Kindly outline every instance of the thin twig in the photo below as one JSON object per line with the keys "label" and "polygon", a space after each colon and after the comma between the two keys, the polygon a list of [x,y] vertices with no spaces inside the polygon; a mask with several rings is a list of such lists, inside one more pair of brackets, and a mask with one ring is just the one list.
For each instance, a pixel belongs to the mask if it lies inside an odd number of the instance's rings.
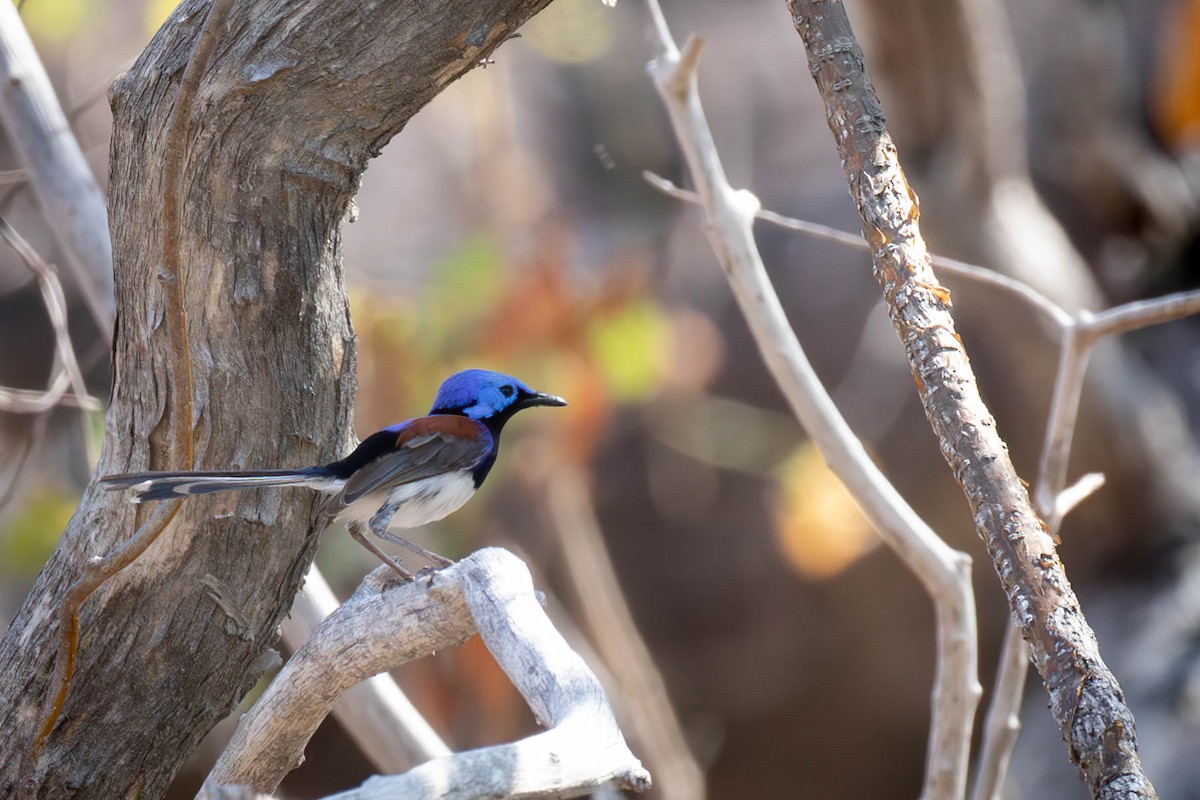
{"label": "thin twig", "polygon": [[64,367],[58,367],[54,373],[49,386],[43,391],[0,386],[0,411],[21,414],[40,414],[56,406],[64,406],[77,408],[88,411],[100,411],[103,405],[95,398],[87,395],[81,398],[67,390],[71,389],[71,379]]}
{"label": "thin twig", "polygon": [[[34,275],[39,287],[54,336],[55,348],[50,386],[45,392],[30,392],[26,390],[0,388],[0,408],[11,411],[41,413],[58,404],[73,405],[85,411],[99,408],[99,403],[88,395],[82,372],[70,337],[66,299],[55,268],[43,259],[36,251],[4,218],[0,216],[0,235]],[[80,430],[89,468],[95,456],[86,415],[79,415]],[[68,385],[72,393],[68,400],[65,393]]]}
{"label": "thin twig", "polygon": [[1094,340],[1108,335],[1124,333],[1182,318],[1200,312],[1200,289],[1152,299],[1132,302],[1091,315],[1083,315],[1078,323],[1082,335]]}
{"label": "thin twig", "polygon": [[1087,623],[1056,550],[1056,543],[1036,514],[983,401],[950,312],[948,292],[937,283],[919,227],[916,198],[905,178],[843,5],[835,0],[788,0],[795,26],[805,45],[810,70],[821,96],[850,190],[872,249],[873,266],[910,364],[925,411],[946,460],[964,489],[978,530],[985,541],[1002,586],[1048,690],[1052,712],[1068,745],[1068,751],[1096,798],[1157,797],[1139,759],[1134,720],[1115,677],[1102,660],[1094,632]]}
{"label": "thin twig", "polygon": [[1104,486],[1106,480],[1103,473],[1093,472],[1082,476],[1073,484],[1060,492],[1055,503],[1055,514],[1061,519],[1077,507],[1085,500]]}
{"label": "thin twig", "polygon": [[[1027,284],[992,270],[948,257],[930,254],[933,265],[948,274],[993,286],[1022,299],[1052,322],[1056,331],[1070,323],[1071,317],[1063,308]],[[821,224],[786,216],[770,210],[760,209],[755,213],[757,218],[781,228],[798,232],[823,240],[847,246],[870,254],[870,245],[858,234],[854,234]],[[701,203],[699,196],[648,170],[643,170],[643,177],[652,186],[664,194],[692,203]]]}
{"label": "thin twig", "polygon": [[83,402],[89,399],[83,377],[69,337],[67,307],[62,287],[54,267],[42,259],[33,248],[4,218],[0,216],[0,237],[15,251],[26,266],[36,277],[55,337],[57,355],[68,378],[76,398]]}
{"label": "thin twig", "polygon": [[1020,628],[1010,620],[1006,626],[1001,655],[984,722],[982,734],[982,746],[971,794],[972,800],[998,800],[1014,747],[1021,728],[1020,711],[1029,664],[1030,652]]}
{"label": "thin twig", "polygon": [[[977,677],[976,627],[969,557],[950,548],[923,522],[876,467],[827,394],[803,352],[764,267],[751,230],[760,203],[750,192],[733,190],[726,179],[696,89],[696,70],[701,42],[693,36],[679,54],[664,25],[659,22],[660,52],[649,67],[702,200],[709,239],[769,369],[793,410],[834,471],[847,486],[881,537],[916,575],[934,600],[937,625],[937,663],[932,700],[932,719],[923,796],[931,800],[958,800],[965,789],[972,722],[980,693]],[[656,22],[661,16],[656,0],[649,1]]]}

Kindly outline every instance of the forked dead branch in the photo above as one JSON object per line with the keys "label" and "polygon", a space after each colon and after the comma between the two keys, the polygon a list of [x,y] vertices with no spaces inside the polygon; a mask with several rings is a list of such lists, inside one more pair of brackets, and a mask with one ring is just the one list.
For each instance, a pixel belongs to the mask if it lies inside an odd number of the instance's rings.
{"label": "forked dead branch", "polygon": [[[710,239],[737,292],[737,275],[759,262],[748,233],[752,216],[871,251],[895,324],[913,364],[921,396],[947,458],[964,487],[1002,579],[1051,690],[1052,706],[1083,774],[1097,797],[1155,796],[1138,760],[1132,720],[1115,680],[1104,665],[1056,555],[1051,535],[1064,513],[1102,484],[1102,476],[1084,476],[1076,486],[1067,489],[1065,467],[1087,350],[1101,335],[1178,318],[1200,308],[1200,293],[1188,293],[1096,314],[1071,314],[1028,286],[968,264],[934,257],[931,262],[950,273],[985,282],[1023,298],[1047,318],[1059,335],[1063,354],[1038,487],[1040,511],[1055,526],[1048,532],[1040,523],[982,404],[948,311],[948,293],[938,285],[918,231],[915,199],[903,178],[841,4],[792,4],[796,22],[809,48],[810,64],[822,93],[869,244],[847,234],[759,210],[752,194],[730,190],[719,168],[694,90],[695,42],[677,55],[655,3],[650,5],[665,45],[665,61],[688,66],[672,75],[659,62],[654,71],[699,190],[695,196],[649,174],[646,178],[663,191],[699,202],[705,208]],[[1006,698],[993,705],[975,797],[987,799],[998,786],[1013,738],[1019,692],[1001,693]],[[779,349],[788,350],[790,331],[759,345],[774,372]],[[758,285],[760,300],[774,297],[764,273]],[[1017,661],[1024,663],[1025,644],[1018,637]],[[926,796],[930,796],[931,776],[926,774]],[[936,763],[931,736],[930,766]],[[962,796],[961,785],[947,796]]]}
{"label": "forked dead branch", "polygon": [[648,69],[663,100],[704,208],[708,237],[764,359],[792,409],[833,470],[849,488],[879,535],[917,576],[932,598],[936,613],[937,659],[923,796],[930,800],[955,800],[965,792],[971,729],[980,692],[977,676],[977,635],[969,557],[951,548],[926,525],[877,468],[830,399],[800,345],[767,274],[751,231],[759,206],[757,198],[745,191],[736,191],[728,184],[696,90],[700,41],[693,36],[680,52],[656,1],[649,3],[659,42],[658,54]]}
{"label": "forked dead branch", "polygon": [[1032,649],[1034,662],[1049,691],[1052,712],[1091,792],[1098,798],[1156,797],[1139,759],[1134,721],[1117,681],[1102,660],[1094,634],[1083,615],[1056,550],[1055,542],[1034,510],[981,397],[949,309],[949,293],[936,281],[919,227],[916,198],[905,180],[876,95],[865,73],[864,59],[840,1],[788,0],[794,23],[803,41],[854,200],[871,247],[876,278],[882,286],[892,320],[906,352],[928,418],[947,462],[962,486],[1011,606],[1012,615]]}
{"label": "forked dead branch", "polygon": [[[1103,485],[1104,475],[1089,472],[1068,486],[1066,473],[1088,359],[1093,346],[1105,337],[1175,320],[1200,312],[1200,291],[1182,292],[1150,300],[1132,302],[1100,312],[1069,312],[1032,287],[982,267],[930,253],[934,268],[945,277],[978,282],[1015,296],[1040,313],[1047,322],[1060,350],[1059,362],[1033,496],[1050,532],[1056,535],[1066,514]],[[982,746],[971,795],[974,800],[999,800],[1008,762],[1020,728],[1019,715],[1028,666],[1028,650],[1019,628],[1010,625],[983,731]],[[813,222],[789,217],[770,210],[760,210],[755,217],[779,227],[867,252],[871,248],[860,236]],[[666,194],[691,203],[701,203],[699,195],[648,171],[644,176],[650,185]]]}
{"label": "forked dead branch", "polygon": [[650,787],[650,777],[626,746],[600,682],[551,624],[538,602],[527,567],[505,550],[485,549],[442,571],[402,585],[394,584],[385,566],[368,576],[356,593],[314,630],[247,715],[207,780],[201,796],[219,797],[221,785],[244,785],[269,793],[302,759],[305,745],[342,693],[366,678],[445,648],[460,645],[477,632],[528,703],[538,721],[549,730],[517,742],[432,759],[402,775],[374,777],[360,788],[336,796],[344,800],[395,797],[417,798],[532,797],[575,796],[609,783],[638,792]]}

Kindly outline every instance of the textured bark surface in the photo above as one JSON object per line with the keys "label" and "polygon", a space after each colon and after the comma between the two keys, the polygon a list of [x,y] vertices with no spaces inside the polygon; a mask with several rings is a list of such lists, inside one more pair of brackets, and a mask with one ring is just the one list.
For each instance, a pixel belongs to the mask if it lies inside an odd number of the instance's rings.
{"label": "textured bark surface", "polygon": [[[484,57],[549,0],[376,4],[276,0],[232,6],[191,111],[182,188],[182,284],[188,316],[197,468],[282,467],[329,461],[349,444],[353,398],[353,341],[341,270],[339,226],[367,163],[422,105]],[[40,797],[157,797],[206,731],[230,711],[257,677],[314,551],[316,514],[311,494],[284,490],[193,499],[137,563],[99,589],[83,609],[78,667],[63,715],[37,767],[35,793]],[[165,138],[179,83],[208,11],[207,1],[188,0],[179,7],[130,71],[114,84],[110,203],[118,313],[114,355],[115,385],[99,472],[184,467],[171,462],[170,391],[182,370],[169,341],[161,266]],[[149,513],[120,496],[89,488],[63,539],[0,645],[0,795],[14,795],[22,752],[28,747],[52,670],[58,603],[86,560],[113,551]],[[223,605],[213,599],[204,581],[210,574],[223,588]]]}
{"label": "textured bark surface", "polygon": [[579,655],[572,650],[547,617],[535,591],[528,568],[512,554],[496,548],[484,548],[432,576],[396,586],[387,566],[375,569],[344,604],[314,630],[243,719],[228,746],[208,776],[201,797],[223,785],[246,785],[274,792],[285,775],[299,764],[310,738],[344,692],[363,679],[466,641],[476,633],[529,705],[536,721],[549,729],[513,742],[433,758],[401,775],[375,776],[358,789],[336,795],[340,798],[555,798],[581,796],[609,783],[639,792],[650,788],[650,776],[626,745],[603,687]]}
{"label": "textured bark surface", "polygon": [[1106,798],[1156,797],[1139,761],[1133,720],[1118,684],[1100,656],[1095,636],[1085,619],[1056,552],[1056,544],[1033,509],[980,394],[950,311],[949,293],[935,280],[918,224],[918,205],[901,169],[878,100],[866,76],[862,56],[841,3],[818,0],[788,0],[794,21],[806,48],[810,69],[822,96],[853,199],[864,224],[863,235],[872,246],[872,259],[895,327],[905,349],[923,405],[945,458],[966,493],[979,534],[984,538],[1016,622],[1032,649],[1034,662],[1049,692],[1051,710],[1093,796]]}

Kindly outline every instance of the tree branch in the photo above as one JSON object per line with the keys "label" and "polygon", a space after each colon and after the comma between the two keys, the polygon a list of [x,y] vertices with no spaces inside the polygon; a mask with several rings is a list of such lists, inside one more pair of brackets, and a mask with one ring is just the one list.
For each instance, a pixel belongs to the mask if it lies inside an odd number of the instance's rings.
{"label": "tree branch", "polygon": [[[0,387],[0,409],[14,413],[40,413],[58,404],[71,405],[87,410],[99,410],[99,403],[88,394],[69,334],[67,304],[57,273],[7,221],[0,216],[0,235],[35,276],[55,338],[55,365],[49,385],[44,392],[38,392]],[[68,388],[72,391],[71,397],[65,396]]]}
{"label": "tree branch", "polygon": [[760,203],[750,192],[733,190],[726,179],[695,87],[700,41],[693,36],[680,53],[671,36],[657,2],[651,0],[650,9],[660,41],[660,52],[649,69],[666,107],[704,207],[708,237],[766,363],[793,410],[833,470],[847,486],[878,533],[916,575],[933,598],[937,623],[937,662],[932,701],[932,718],[923,795],[930,800],[954,800],[964,793],[972,723],[979,696],[974,598],[970,578],[970,558],[950,548],[922,521],[875,466],[826,393],[791,328],[753,240],[752,224]]}
{"label": "tree branch", "polygon": [[[276,0],[232,5],[195,94],[197,110],[175,117],[181,81],[207,15],[208,0],[183,0],[134,66],[114,84],[110,206],[119,314],[114,346],[114,386],[100,473],[172,467],[176,422],[194,430],[194,467],[215,469],[298,466],[331,461],[349,445],[353,399],[354,348],[342,277],[339,226],[366,164],[418,109],[505,40],[547,0],[383,4],[366,25],[350,0]],[[225,716],[254,681],[313,554],[323,519],[310,492],[274,490],[249,494],[196,498],[180,504],[171,526],[129,567],[100,587],[79,613],[80,646],[70,694],[23,791],[44,796],[96,797],[157,796],[210,726]],[[35,733],[42,701],[56,694],[48,676],[71,665],[55,654],[58,638],[69,639],[76,621],[57,615],[91,585],[95,558],[124,552],[132,531],[158,526],[168,512],[132,505],[123,496],[89,488],[58,547],[0,644],[0,730],[0,796],[15,790],[20,754]],[[173,344],[163,253],[166,137],[172,119],[186,119],[186,154],[180,183],[178,288],[188,315],[192,413],[174,416],[179,351]],[[231,617],[205,593],[208,574],[227,586],[240,614]]]}
{"label": "tree branch", "polygon": [[949,310],[949,293],[936,282],[919,229],[916,198],[903,175],[877,99],[865,73],[863,58],[840,1],[788,0],[793,19],[807,51],[810,68],[823,100],[853,198],[864,224],[864,237],[871,243],[876,276],[882,286],[894,324],[908,356],[926,413],[947,461],[963,487],[1010,604],[1049,691],[1051,710],[1094,797],[1156,797],[1138,758],[1134,722],[1116,680],[1101,659],[1094,634],[1084,618],[1050,536],[1033,509],[980,395]]}
{"label": "tree branch", "polygon": [[51,232],[103,336],[112,330],[114,314],[113,259],[105,198],[87,164],[15,6],[9,3],[0,8],[0,119],[24,169]]}
{"label": "tree branch", "polygon": [[[1026,283],[989,269],[959,260],[930,253],[931,264],[946,274],[964,278],[991,286],[1011,294],[1026,302],[1053,323],[1056,330],[1070,323],[1071,316],[1052,300]],[[818,223],[786,216],[767,209],[760,209],[755,213],[756,218],[784,229],[798,232],[823,240],[850,247],[870,254],[871,247],[861,236]],[[676,186],[671,182],[649,171],[643,171],[643,177],[652,186],[665,194],[693,203],[701,202],[697,194]]]}
{"label": "tree branch", "polygon": [[304,746],[343,691],[367,677],[467,640],[476,630],[530,706],[537,720],[551,730],[514,743],[438,758],[398,776],[378,777],[337,798],[471,798],[487,796],[517,798],[576,796],[611,781],[638,792],[650,787],[650,777],[626,747],[600,683],[553,627],[540,606],[527,567],[505,550],[483,549],[443,571],[397,586],[385,566],[375,570],[340,608],[318,626],[247,715],[206,781],[206,791],[223,784],[239,784],[269,793],[302,759]]}
{"label": "tree branch", "polygon": [[575,465],[559,468],[546,484],[546,504],[571,588],[599,657],[609,670],[618,697],[624,702],[617,707],[657,778],[663,800],[703,800],[706,794],[705,774],[691,752],[663,680],[640,633],[622,593],[589,492],[586,475]]}
{"label": "tree branch", "polygon": [[[452,752],[411,703],[390,675],[383,673],[368,678],[346,690],[333,709],[333,714],[379,771],[385,773],[399,772],[415,763],[448,755]],[[307,574],[303,589],[296,597],[288,618],[283,625],[282,639],[295,652],[310,638],[315,629],[339,608],[339,603],[315,564]]]}

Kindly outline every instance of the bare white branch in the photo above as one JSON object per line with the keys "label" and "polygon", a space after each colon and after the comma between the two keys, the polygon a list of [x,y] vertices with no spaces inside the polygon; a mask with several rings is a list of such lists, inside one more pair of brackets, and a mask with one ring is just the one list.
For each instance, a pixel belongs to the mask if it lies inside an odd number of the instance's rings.
{"label": "bare white branch", "polygon": [[768,366],[792,408],[837,475],[846,484],[881,537],[917,575],[934,600],[937,623],[938,660],[933,693],[932,723],[923,796],[929,800],[959,799],[965,791],[972,722],[978,698],[976,626],[969,557],[948,547],[916,514],[879,471],[835,407],[806,358],[767,275],[752,235],[752,223],[760,207],[757,198],[749,192],[732,190],[723,172],[696,88],[696,69],[701,43],[693,36],[679,54],[654,0],[650,4],[660,39],[660,53],[648,68],[664,102],[704,208],[708,237]]}
{"label": "bare white branch", "polygon": [[992,694],[985,718],[982,736],[983,743],[971,797],[975,800],[998,800],[1013,749],[1021,728],[1020,710],[1029,663],[1029,649],[1025,642],[1020,629],[1010,621],[1007,627]]}
{"label": "bare white branch", "polygon": [[1105,477],[1103,473],[1093,472],[1082,476],[1072,485],[1061,492],[1056,500],[1055,512],[1061,519],[1085,500],[1105,485]]}
{"label": "bare white branch", "polygon": [[[946,274],[989,285],[1016,296],[1049,319],[1056,331],[1070,324],[1071,318],[1067,311],[1044,295],[1023,282],[984,267],[931,253],[930,258],[935,268]],[[756,218],[781,228],[856,249],[869,254],[870,246],[861,236],[821,224],[786,216],[770,210],[760,209],[756,212]],[[700,203],[700,197],[695,193],[677,186],[672,182],[648,170],[643,170],[643,178],[660,192],[687,202]]]}
{"label": "bare white branch", "polygon": [[[390,675],[385,672],[373,676],[349,688],[333,707],[333,714],[380,773],[396,773],[427,760],[450,755],[451,751],[411,702]],[[289,618],[283,624],[283,641],[294,651],[299,649],[318,625],[337,610],[339,602],[315,564],[309,571],[302,590],[293,603]]]}
{"label": "bare white branch", "polygon": [[1128,332],[1182,318],[1200,312],[1200,289],[1142,301],[1131,302],[1096,314],[1084,314],[1080,316],[1079,327],[1089,338],[1096,339],[1109,335]]}
{"label": "bare white branch", "polygon": [[90,411],[99,411],[102,407],[98,400],[89,396],[80,397],[67,393],[72,381],[64,369],[59,368],[52,377],[50,385],[42,391],[0,386],[0,410],[11,413],[39,414],[59,405],[79,408]]}
{"label": "bare white branch", "polygon": [[33,248],[7,221],[0,217],[0,236],[16,253],[36,278],[55,338],[55,364],[49,386],[44,392],[0,387],[0,409],[16,413],[39,413],[61,403],[67,404],[64,397],[69,387],[75,396],[68,404],[87,410],[99,409],[99,402],[87,394],[85,383],[69,336],[66,300],[55,268],[43,260]]}
{"label": "bare white branch", "polygon": [[549,622],[538,601],[527,567],[511,554],[494,548],[482,550],[446,569],[397,586],[386,566],[373,571],[350,599],[316,628],[311,637],[300,647],[245,718],[206,781],[207,791],[223,785],[244,785],[272,792],[285,774],[299,763],[306,742],[340,697],[350,686],[370,676],[468,639],[476,630],[548,731],[514,743],[437,758],[398,776],[380,776],[337,798],[387,798],[547,797],[574,796],[609,782],[639,791],[650,787],[650,777],[625,744],[600,683]]}
{"label": "bare white branch", "polygon": [[659,794],[666,800],[703,800],[706,794],[705,775],[692,754],[667,693],[667,688],[644,642],[621,591],[587,487],[585,475],[578,468],[568,467],[556,471],[548,485],[547,503],[569,578],[568,582],[581,608],[583,619],[597,650],[608,668],[621,701],[618,706],[634,739],[638,741],[659,782]]}
{"label": "bare white branch", "polygon": [[0,5],[0,119],[28,177],[48,225],[55,238],[101,331],[111,332],[115,310],[112,253],[108,227],[106,201],[87,164],[14,4],[4,3]]}
{"label": "bare white branch", "polygon": [[[932,264],[944,273],[990,285],[1021,298],[1050,321],[1060,342],[1061,353],[1034,498],[1052,533],[1057,534],[1063,516],[1103,485],[1103,476],[1095,472],[1084,476],[1071,489],[1064,489],[1072,440],[1091,347],[1103,337],[1178,319],[1200,311],[1200,291],[1182,292],[1150,300],[1134,302],[1097,313],[1082,311],[1072,314],[1030,285],[979,266],[931,254]],[[984,729],[984,740],[973,800],[996,800],[1020,726],[1019,711],[1028,664],[1025,644],[1016,628],[1008,630]],[[783,228],[869,252],[869,245],[859,236],[835,228],[759,209],[754,217]],[[663,193],[688,202],[703,203],[701,196],[648,171],[642,173],[647,182]]]}
{"label": "bare white branch", "polygon": [[1056,513],[1058,497],[1067,484],[1067,470],[1087,366],[1091,351],[1090,342],[1078,334],[1078,330],[1073,324],[1063,331],[1059,361],[1039,463],[1037,480],[1033,493],[1035,504],[1051,532],[1056,535],[1062,520]]}

